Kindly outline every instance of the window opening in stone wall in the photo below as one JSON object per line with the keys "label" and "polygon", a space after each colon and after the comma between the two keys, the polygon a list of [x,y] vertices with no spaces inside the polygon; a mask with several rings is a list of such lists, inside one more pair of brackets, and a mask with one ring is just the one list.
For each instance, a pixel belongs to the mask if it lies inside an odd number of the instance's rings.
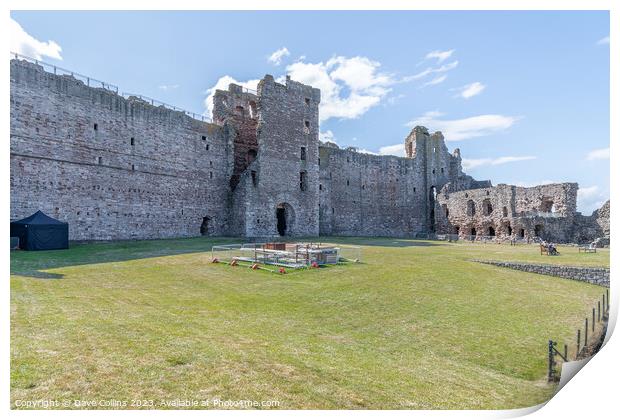
{"label": "window opening in stone wall", "polygon": [[305,101],[306,105],[310,105],[310,98],[305,98]]}
{"label": "window opening in stone wall", "polygon": [[301,147],[300,158],[301,160],[305,161],[306,159],[306,147]]}
{"label": "window opening in stone wall", "polygon": [[476,236],[476,230],[475,228],[471,228],[470,235],[472,236]]}
{"label": "window opening in stone wall", "polygon": [[93,128],[96,132],[98,129],[98,124],[96,123],[93,124]]}
{"label": "window opening in stone wall", "polygon": [[135,145],[135,139],[136,138],[132,137],[130,139],[130,145],[133,146]]}
{"label": "window opening in stone wall", "polygon": [[250,116],[251,118],[255,118],[257,113],[257,108],[256,103],[255,101],[251,101],[249,102],[250,110]]}
{"label": "window opening in stone wall", "polygon": [[508,210],[506,206],[504,206],[502,212],[504,217],[507,217],[508,215]]}
{"label": "window opening in stone wall", "polygon": [[348,179],[347,178],[346,185],[349,186],[350,184],[350,183]]}
{"label": "window opening in stone wall", "polygon": [[252,183],[254,187],[257,187],[258,183],[257,172],[255,171],[251,171],[251,175]]}
{"label": "window opening in stone wall", "polygon": [[309,134],[310,130],[310,121],[306,120],[304,122],[304,132],[305,134]]}
{"label": "window opening in stone wall", "polygon": [[489,227],[488,230],[488,236],[495,236],[495,231],[493,227]]}
{"label": "window opening in stone wall", "polygon": [[102,165],[103,162],[102,157],[98,157],[98,165]]}
{"label": "window opening in stone wall", "polygon": [[205,149],[207,151],[209,151],[209,144],[206,144]]}
{"label": "window opening in stone wall", "polygon": [[300,186],[300,190],[302,191],[306,191],[307,189],[307,172],[305,171],[301,171],[300,174],[300,180],[299,178]]}
{"label": "window opening in stone wall", "polygon": [[135,171],[135,166],[133,163],[131,166],[131,170],[134,171]]}
{"label": "window opening in stone wall", "polygon": [[322,191],[322,184],[319,184],[319,190]]}
{"label": "window opening in stone wall", "polygon": [[476,212],[474,200],[468,200],[467,203],[467,209],[466,209],[468,217],[469,216],[474,216]]}
{"label": "window opening in stone wall", "polygon": [[212,180],[213,176],[213,172],[211,170],[209,173],[209,176]]}
{"label": "window opening in stone wall", "polygon": [[489,215],[493,212],[493,208],[490,199],[487,199],[483,200],[483,214],[485,215]]}
{"label": "window opening in stone wall", "polygon": [[552,212],[552,209],[554,209],[554,203],[553,201],[548,199],[544,199],[542,203],[541,208],[540,210],[543,212]]}
{"label": "window opening in stone wall", "polygon": [[207,137],[203,135],[202,137],[201,135],[201,139],[204,141],[206,141]]}

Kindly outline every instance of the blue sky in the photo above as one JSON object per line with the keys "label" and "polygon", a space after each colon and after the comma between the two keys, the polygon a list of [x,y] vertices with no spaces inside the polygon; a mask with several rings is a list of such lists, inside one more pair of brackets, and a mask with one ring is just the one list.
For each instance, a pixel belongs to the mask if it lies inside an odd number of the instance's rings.
{"label": "blue sky", "polygon": [[11,49],[120,86],[122,91],[142,94],[199,113],[206,112],[209,93],[234,81],[251,87],[267,72],[277,78],[285,75],[322,89],[321,120],[322,138],[375,153],[403,154],[402,143],[414,123],[444,132],[449,150],[460,147],[466,172],[479,179],[522,185],[564,181],[580,182],[579,209],[587,215],[609,197],[609,13],[594,11],[562,12],[478,12],[472,11],[438,12],[407,11],[379,12],[54,12],[12,12]]}

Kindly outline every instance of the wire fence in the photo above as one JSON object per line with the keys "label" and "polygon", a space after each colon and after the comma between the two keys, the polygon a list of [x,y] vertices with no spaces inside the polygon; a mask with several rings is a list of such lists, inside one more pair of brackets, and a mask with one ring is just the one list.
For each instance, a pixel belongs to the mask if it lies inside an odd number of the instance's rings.
{"label": "wire fence", "polygon": [[132,98],[136,98],[149,104],[153,106],[162,107],[175,111],[184,113],[194,119],[200,120],[204,122],[212,122],[212,119],[202,114],[192,112],[173,105],[168,104],[159,100],[148,97],[144,95],[132,93],[122,92],[121,95],[128,99]]}
{"label": "wire fence", "polygon": [[548,342],[548,381],[551,382],[560,380],[558,369],[558,357],[561,362],[565,362],[579,360],[592,355],[598,351],[606,333],[610,307],[609,300],[609,290],[608,288],[592,309],[592,313],[587,315],[584,320],[584,325],[583,329],[577,329],[576,336],[576,344],[573,351],[570,351],[569,345],[564,344],[562,349],[558,349],[557,344],[552,338]]}
{"label": "wire fence", "polygon": [[11,57],[18,60],[24,60],[40,66],[46,71],[55,75],[72,77],[83,82],[86,86],[96,88],[101,88],[120,95],[128,99],[132,98],[137,98],[153,106],[163,107],[174,111],[181,112],[194,119],[206,122],[212,122],[211,118],[200,113],[189,111],[143,95],[124,92],[119,92],[119,87],[113,84],[90,77],[65,68],[14,52],[11,52]]}

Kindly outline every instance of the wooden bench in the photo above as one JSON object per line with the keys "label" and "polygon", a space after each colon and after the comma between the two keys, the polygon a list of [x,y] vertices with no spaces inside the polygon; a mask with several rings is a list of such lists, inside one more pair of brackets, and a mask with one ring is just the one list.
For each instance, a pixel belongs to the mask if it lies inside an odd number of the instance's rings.
{"label": "wooden bench", "polygon": [[585,253],[592,253],[590,252],[596,253],[596,247],[592,244],[591,244],[587,246],[583,246],[579,247],[578,251],[579,253],[583,251]]}

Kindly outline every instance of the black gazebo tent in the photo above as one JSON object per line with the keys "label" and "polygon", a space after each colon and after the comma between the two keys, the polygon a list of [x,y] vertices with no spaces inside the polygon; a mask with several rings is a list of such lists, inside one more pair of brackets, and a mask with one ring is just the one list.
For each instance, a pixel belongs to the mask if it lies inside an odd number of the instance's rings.
{"label": "black gazebo tent", "polygon": [[48,216],[41,211],[37,211],[36,213],[26,218],[16,221],[10,223],[10,233],[11,237],[19,237],[19,248],[26,250],[41,250],[64,249],[68,248],[68,223],[62,222]]}

